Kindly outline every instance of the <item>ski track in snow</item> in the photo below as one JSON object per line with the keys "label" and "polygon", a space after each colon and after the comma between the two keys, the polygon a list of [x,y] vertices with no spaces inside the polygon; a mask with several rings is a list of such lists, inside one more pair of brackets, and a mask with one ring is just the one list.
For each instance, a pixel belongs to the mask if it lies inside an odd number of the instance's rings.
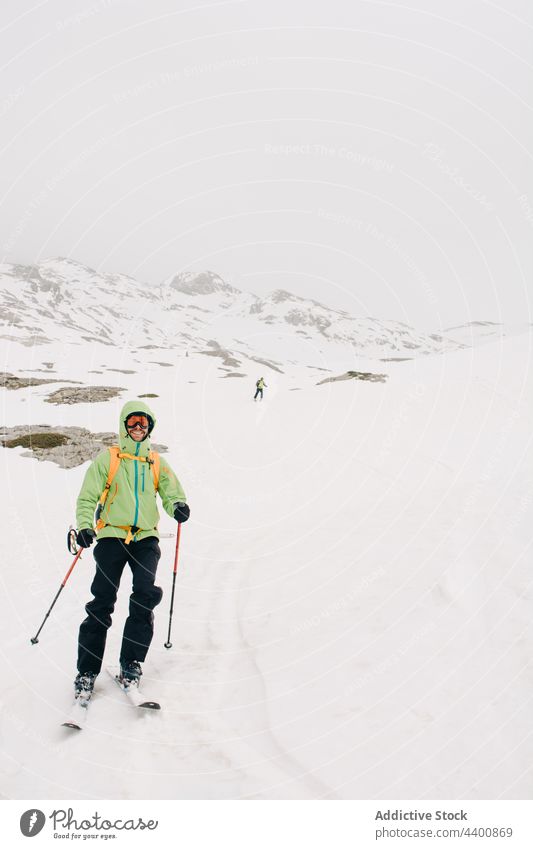
{"label": "ski track in snow", "polygon": [[[246,579],[247,563],[244,559],[238,563],[229,561],[220,567],[220,576],[213,586],[213,597],[207,614],[209,621],[223,620],[230,625],[227,632],[228,641],[223,650],[223,662],[217,665],[217,685],[214,697],[214,710],[219,711],[220,734],[231,732],[233,738],[228,747],[228,753],[233,758],[243,758],[243,768],[263,784],[262,790],[256,793],[245,793],[243,798],[273,798],[283,788],[289,798],[302,799],[331,797],[331,789],[312,775],[279,744],[272,729],[268,711],[268,701],[265,681],[255,658],[254,651],[245,638],[242,622],[242,613],[245,603],[242,582]],[[232,711],[226,708],[236,679],[243,690],[243,703],[238,705],[239,711],[247,713],[247,724],[253,729],[240,736],[231,719]],[[210,628],[210,639],[213,650],[217,649],[216,635]],[[223,737],[220,746],[224,747]]]}

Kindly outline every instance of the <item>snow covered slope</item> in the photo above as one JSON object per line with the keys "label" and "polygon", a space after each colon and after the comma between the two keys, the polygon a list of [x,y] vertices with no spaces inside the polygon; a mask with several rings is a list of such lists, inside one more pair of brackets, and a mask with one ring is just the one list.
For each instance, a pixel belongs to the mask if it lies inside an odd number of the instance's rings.
{"label": "snow covered slope", "polygon": [[[10,798],[481,798],[530,798],[533,791],[531,579],[528,549],[531,543],[530,376],[530,336],[521,336],[466,350],[386,366],[387,383],[344,381],[320,385],[304,367],[269,373],[264,402],[252,403],[253,380],[220,378],[221,357],[195,353],[177,358],[149,349],[128,350],[90,343],[28,347],[3,342],[2,361],[10,371],[43,368],[65,378],[111,367],[124,391],[116,401],[60,407],[44,403],[49,385],[3,392],[4,423],[78,424],[97,432],[113,429],[122,400],[150,391],[158,418],[156,439],[170,446],[169,458],[184,484],[193,513],[183,531],[171,651],[165,649],[175,525],[165,516],[159,579],[166,596],[156,612],[156,636],[144,670],[144,691],[163,703],[159,714],[138,717],[107,676],[100,676],[87,730],[74,737],[58,726],[69,707],[76,652],[76,637],[94,568],[91,552],[83,555],[35,647],[29,644],[71,561],[63,541],[86,465],[70,471],[20,456],[22,449],[0,450],[6,503],[0,544],[4,606],[1,641],[4,665],[0,720],[3,795]],[[108,642],[107,661],[115,664],[130,590],[126,573]]]}
{"label": "snow covered slope", "polygon": [[521,324],[513,325],[506,325],[489,321],[473,321],[463,325],[447,328],[443,331],[447,338],[461,343],[466,346],[473,346],[482,343],[492,342],[502,337],[509,337],[531,332],[532,325],[525,322]]}

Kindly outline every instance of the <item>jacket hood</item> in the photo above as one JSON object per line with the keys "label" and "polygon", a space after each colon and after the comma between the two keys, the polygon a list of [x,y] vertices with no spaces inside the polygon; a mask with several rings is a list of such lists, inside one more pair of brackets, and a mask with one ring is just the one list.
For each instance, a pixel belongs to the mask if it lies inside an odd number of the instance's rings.
{"label": "jacket hood", "polygon": [[155,426],[156,420],[155,415],[147,403],[142,400],[138,399],[126,403],[121,410],[119,424],[119,439],[120,447],[122,451],[140,456],[147,456],[151,448],[150,437],[150,433],[145,440],[139,443],[135,442],[128,434],[125,425],[125,420],[131,413],[138,412],[150,416]]}

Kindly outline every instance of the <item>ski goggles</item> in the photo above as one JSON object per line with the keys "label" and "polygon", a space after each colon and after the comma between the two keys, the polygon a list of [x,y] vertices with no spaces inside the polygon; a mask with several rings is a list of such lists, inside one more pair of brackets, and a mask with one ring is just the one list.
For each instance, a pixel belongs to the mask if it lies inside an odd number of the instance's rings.
{"label": "ski goggles", "polygon": [[127,429],[133,429],[136,425],[140,425],[144,429],[148,429],[150,426],[151,420],[147,415],[133,413],[127,417],[125,421],[125,425]]}

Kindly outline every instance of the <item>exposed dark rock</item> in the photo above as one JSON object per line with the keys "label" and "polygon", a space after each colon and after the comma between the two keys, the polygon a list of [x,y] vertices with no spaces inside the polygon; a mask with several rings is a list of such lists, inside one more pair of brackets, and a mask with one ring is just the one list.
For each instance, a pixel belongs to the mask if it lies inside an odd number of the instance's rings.
{"label": "exposed dark rock", "polygon": [[370,373],[355,371],[349,371],[342,375],[326,378],[315,385],[321,385],[332,382],[335,382],[353,379],[375,382],[385,383],[388,377],[386,374]]}
{"label": "exposed dark rock", "polygon": [[42,345],[49,344],[51,340],[34,332],[31,328],[24,327],[23,329],[29,330],[29,335],[25,338],[21,336],[15,336],[8,334],[0,334],[0,338],[15,342],[26,347],[33,347],[37,345]]}
{"label": "exposed dark rock", "polygon": [[[60,427],[48,425],[32,425],[2,428],[0,442],[6,448],[20,446],[29,449],[21,455],[27,457],[33,457],[38,460],[48,460],[65,469],[73,468],[95,458],[101,451],[118,442],[117,434],[112,432],[93,433],[86,429],[78,427]],[[152,447],[160,453],[168,452],[168,446],[152,443]]]}
{"label": "exposed dark rock", "polygon": [[52,432],[39,432],[33,433],[31,432],[14,438],[3,441],[4,447],[12,448],[16,447],[35,448],[54,448],[67,443],[69,439],[63,434]]}
{"label": "exposed dark rock", "polygon": [[122,391],[126,390],[122,387],[90,386],[88,387],[82,387],[62,388],[50,394],[45,400],[48,403],[59,404],[69,404],[102,402],[117,397]]}
{"label": "exposed dark rock", "polygon": [[281,374],[284,374],[283,370],[274,361],[257,357],[249,356],[248,354],[248,359],[258,363],[267,367]]}
{"label": "exposed dark rock", "polygon": [[215,341],[212,340],[207,343],[212,350],[207,350],[199,351],[199,353],[204,355],[221,358],[223,362],[223,365],[231,367],[237,367],[241,365],[241,362],[234,357],[232,353],[223,348]]}
{"label": "exposed dark rock", "polygon": [[30,377],[19,377],[5,372],[0,374],[0,386],[7,389],[14,390],[31,386],[35,386],[44,384],[60,382],[58,378],[48,378],[46,379]]}
{"label": "exposed dark rock", "polygon": [[223,281],[219,275],[210,271],[203,272],[184,272],[176,274],[168,285],[172,288],[185,294],[195,296],[212,294],[218,292],[223,292],[233,295],[239,295],[239,291]]}

